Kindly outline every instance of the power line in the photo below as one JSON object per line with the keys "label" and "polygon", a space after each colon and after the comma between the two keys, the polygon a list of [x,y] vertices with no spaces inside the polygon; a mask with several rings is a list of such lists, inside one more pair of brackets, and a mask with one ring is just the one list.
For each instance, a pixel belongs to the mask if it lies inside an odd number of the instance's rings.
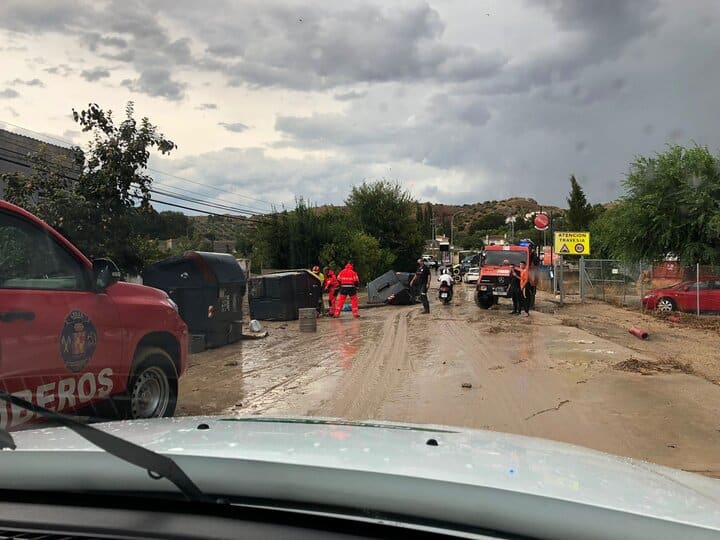
{"label": "power line", "polygon": [[[35,159],[41,161],[47,165],[51,166],[58,169],[64,169],[69,172],[74,173],[79,173],[78,169],[69,166],[59,162],[50,161],[38,155],[34,155]],[[19,156],[27,159],[28,155],[21,152],[0,146],[0,152],[5,152]],[[17,164],[29,169],[33,168],[32,160],[28,160],[28,162],[21,163],[17,163]],[[77,180],[77,177],[73,178]],[[63,175],[62,176],[67,177]]]}
{"label": "power line", "polygon": [[[50,161],[37,152],[37,148],[33,148],[15,143],[11,143],[15,146],[29,151],[29,153],[33,153],[35,158],[44,163],[51,166],[64,169],[68,172],[73,173],[78,173],[77,169],[71,167],[63,164]],[[239,213],[246,213],[259,215],[267,211],[256,207],[249,206],[245,207],[235,206],[226,206],[225,209],[235,211]],[[203,194],[175,186],[166,186],[153,180],[152,186],[158,185],[166,189],[180,190],[201,197],[207,197]],[[0,152],[5,152],[17,155],[23,157],[29,156],[21,152],[0,146]],[[30,164],[24,163],[16,163],[28,168],[32,168],[32,162],[29,161]],[[192,201],[203,204],[207,201],[200,199]],[[168,196],[175,196],[178,194],[167,193]]]}
{"label": "power line", "polygon": [[184,200],[184,201],[198,204],[223,210],[232,211],[241,214],[247,214],[251,216],[258,216],[263,215],[238,207],[225,205],[213,202],[209,202],[199,199],[180,194],[174,194],[174,193],[156,189],[151,186],[150,192],[180,200]]}
{"label": "power line", "polygon": [[[249,222],[257,224],[264,224],[268,222],[248,217],[239,216],[217,213],[199,209],[164,201],[153,199],[154,202],[169,206],[198,212],[203,214],[215,216],[230,219],[239,220],[245,222]],[[133,194],[134,199],[135,198],[141,201],[142,197]]]}
{"label": "power line", "polygon": [[250,200],[267,204],[271,209],[275,204],[267,201],[250,197],[243,195],[221,188],[189,179],[184,177],[161,171],[148,167],[148,170],[173,178],[181,180],[217,191],[223,193],[227,193],[232,195]]}
{"label": "power line", "polygon": [[[246,214],[254,216],[261,215],[249,209],[237,206],[224,205],[197,198],[192,198],[171,192],[167,192],[160,190],[156,190],[151,187],[150,191],[161,195],[179,199],[187,202],[191,202],[214,208],[242,214]],[[68,171],[73,172],[77,171],[61,164],[51,162],[40,156],[35,157],[47,165],[60,168],[64,168]],[[32,164],[24,163],[0,156],[0,159],[27,168],[32,168]],[[4,151],[19,156],[26,156],[20,152],[1,147],[0,151]],[[75,181],[78,179],[59,172],[59,176],[68,180]]]}
{"label": "power line", "polygon": [[[244,195],[228,190],[183,177],[148,167],[147,170],[170,177],[211,189],[219,192],[226,193],[242,198],[266,204],[272,210],[275,205],[272,202]],[[0,120],[4,124],[47,138],[72,146],[77,146],[71,141],[70,141],[31,130],[4,120]]]}
{"label": "power line", "polygon": [[[188,194],[193,195],[200,197],[206,198],[210,198],[211,196],[201,192],[186,189],[178,186],[165,184],[161,183],[154,179],[153,182],[153,186],[158,186],[163,189],[167,189],[178,190]],[[255,212],[259,214],[268,213],[266,209],[259,208],[251,205],[244,205],[243,207],[251,211]]]}

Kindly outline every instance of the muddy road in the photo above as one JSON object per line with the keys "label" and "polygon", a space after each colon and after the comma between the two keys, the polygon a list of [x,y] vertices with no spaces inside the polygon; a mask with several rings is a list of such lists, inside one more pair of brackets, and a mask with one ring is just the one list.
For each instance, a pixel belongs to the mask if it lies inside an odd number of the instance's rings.
{"label": "muddy road", "polygon": [[[319,319],[317,334],[300,334],[297,321],[264,324],[270,335],[262,340],[249,341],[191,356],[189,370],[181,382],[178,414],[300,415],[442,424],[487,429],[543,437],[720,477],[720,390],[719,333],[678,327],[653,317],[599,303],[559,308],[547,296],[539,295],[538,308],[529,318],[511,316],[508,301],[488,311],[475,307],[469,286],[458,286],[452,306],[441,306],[431,290],[431,314],[422,315],[420,306],[384,307],[363,310],[359,320],[344,312],[341,319]],[[652,332],[646,343],[626,334],[630,324],[642,324]]]}

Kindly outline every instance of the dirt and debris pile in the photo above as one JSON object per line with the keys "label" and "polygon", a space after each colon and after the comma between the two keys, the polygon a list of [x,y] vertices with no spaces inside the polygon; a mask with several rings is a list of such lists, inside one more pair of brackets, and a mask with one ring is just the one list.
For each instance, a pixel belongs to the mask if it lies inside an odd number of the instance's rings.
{"label": "dirt and debris pile", "polygon": [[688,364],[683,363],[671,358],[667,358],[656,361],[651,361],[639,359],[632,357],[628,359],[617,363],[613,366],[615,370],[639,373],[643,375],[651,375],[659,373],[676,373],[695,374],[693,368]]}

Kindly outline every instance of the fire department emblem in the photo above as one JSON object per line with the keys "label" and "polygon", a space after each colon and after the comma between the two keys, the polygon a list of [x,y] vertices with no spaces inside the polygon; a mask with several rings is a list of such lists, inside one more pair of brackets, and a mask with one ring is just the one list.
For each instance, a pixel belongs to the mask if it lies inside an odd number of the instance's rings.
{"label": "fire department emblem", "polygon": [[93,355],[95,351],[97,343],[97,333],[94,326],[86,314],[78,310],[74,310],[66,318],[62,330],[60,342],[60,353],[67,369],[73,372],[79,372],[86,366]]}

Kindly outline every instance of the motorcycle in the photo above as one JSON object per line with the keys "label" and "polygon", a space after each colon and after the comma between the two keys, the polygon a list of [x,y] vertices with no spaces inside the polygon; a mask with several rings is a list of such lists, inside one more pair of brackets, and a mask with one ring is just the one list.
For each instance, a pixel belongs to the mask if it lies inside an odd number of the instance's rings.
{"label": "motorcycle", "polygon": [[440,285],[439,290],[438,296],[440,301],[441,301],[445,304],[449,304],[452,299],[453,293],[453,288],[443,281]]}

